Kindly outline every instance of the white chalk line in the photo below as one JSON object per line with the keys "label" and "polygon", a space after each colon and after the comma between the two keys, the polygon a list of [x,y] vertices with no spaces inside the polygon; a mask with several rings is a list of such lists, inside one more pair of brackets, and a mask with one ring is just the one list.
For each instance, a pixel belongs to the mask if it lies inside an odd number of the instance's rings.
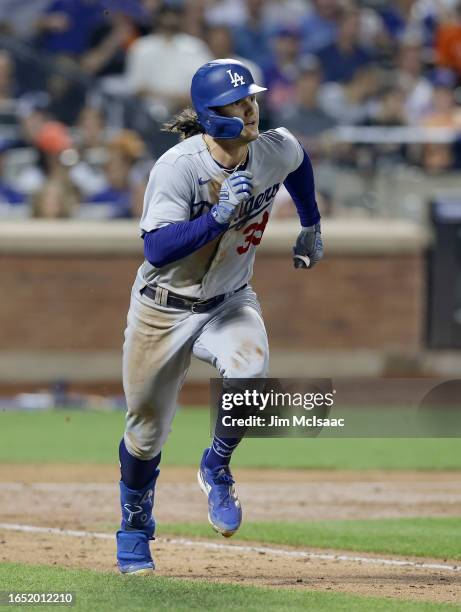
{"label": "white chalk line", "polygon": [[[196,540],[190,540],[182,538],[165,538],[157,541],[174,546],[183,546],[224,551],[228,552],[265,554],[274,556],[343,562],[349,562],[362,564],[401,567],[409,567],[414,569],[452,571],[457,572],[461,571],[461,566],[438,563],[427,563],[408,560],[400,560],[396,559],[367,557],[342,554],[325,553],[291,550],[261,546],[254,546],[231,544],[225,544]],[[15,531],[27,533],[39,533],[91,539],[115,540],[114,534],[110,534],[77,530],[70,530],[10,523],[0,523],[0,530]]]}

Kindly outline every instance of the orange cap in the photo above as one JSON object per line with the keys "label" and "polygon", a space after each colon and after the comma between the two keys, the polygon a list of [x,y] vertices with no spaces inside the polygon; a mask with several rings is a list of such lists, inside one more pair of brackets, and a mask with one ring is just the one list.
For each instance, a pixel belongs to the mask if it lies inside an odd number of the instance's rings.
{"label": "orange cap", "polygon": [[63,123],[55,121],[48,121],[43,124],[38,133],[35,143],[39,149],[46,153],[58,154],[67,149],[72,148],[72,141],[68,129]]}

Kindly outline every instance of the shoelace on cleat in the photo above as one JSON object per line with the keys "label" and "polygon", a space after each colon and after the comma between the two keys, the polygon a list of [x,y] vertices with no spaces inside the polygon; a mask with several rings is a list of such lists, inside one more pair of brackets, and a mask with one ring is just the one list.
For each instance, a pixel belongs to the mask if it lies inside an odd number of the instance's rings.
{"label": "shoelace on cleat", "polygon": [[221,467],[221,471],[216,474],[212,474],[212,479],[215,485],[218,485],[217,494],[218,494],[221,505],[228,507],[234,501],[231,488],[235,481],[229,473],[222,470]]}

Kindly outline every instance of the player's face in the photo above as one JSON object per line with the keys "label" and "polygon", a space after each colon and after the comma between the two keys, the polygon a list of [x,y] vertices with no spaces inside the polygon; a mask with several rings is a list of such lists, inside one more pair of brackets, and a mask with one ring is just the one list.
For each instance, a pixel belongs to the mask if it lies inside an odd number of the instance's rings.
{"label": "player's face", "polygon": [[221,107],[219,109],[220,114],[229,117],[239,117],[244,123],[244,127],[239,137],[239,138],[245,142],[249,142],[258,138],[259,134],[259,107],[255,95],[250,95],[235,102]]}

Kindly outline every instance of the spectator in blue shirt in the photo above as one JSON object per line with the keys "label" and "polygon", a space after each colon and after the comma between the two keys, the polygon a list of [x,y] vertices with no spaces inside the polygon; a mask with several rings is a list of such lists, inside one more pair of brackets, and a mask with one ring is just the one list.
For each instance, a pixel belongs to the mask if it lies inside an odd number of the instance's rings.
{"label": "spectator in blue shirt", "polygon": [[24,195],[10,187],[7,183],[4,182],[3,178],[0,178],[0,204],[17,205],[22,205],[26,204],[26,199]]}
{"label": "spectator in blue shirt", "polygon": [[356,8],[345,11],[341,18],[339,25],[337,40],[317,53],[322,65],[325,81],[344,82],[349,81],[357,70],[373,60],[372,55],[358,43],[360,35],[360,12]]}
{"label": "spectator in blue shirt", "polygon": [[247,0],[247,19],[245,24],[240,26],[235,27],[233,32],[235,49],[238,55],[249,59],[262,67],[267,66],[267,61],[271,54],[269,29],[265,23],[263,11],[264,7],[264,0]]}
{"label": "spectator in blue shirt", "polygon": [[24,194],[14,189],[4,177],[5,172],[5,153],[11,148],[10,143],[6,142],[0,142],[0,217],[4,217],[15,216],[15,211],[27,205],[27,200]]}
{"label": "spectator in blue shirt", "polygon": [[86,73],[99,77],[123,74],[126,68],[126,53],[133,42],[140,36],[149,32],[149,28],[146,24],[149,15],[136,0],[105,0],[111,6],[104,17],[91,33],[88,42],[88,50],[81,59],[81,67]]}
{"label": "spectator in blue shirt", "polygon": [[91,34],[97,24],[103,19],[106,6],[102,0],[52,0],[43,15],[38,21],[37,26],[38,30],[41,35],[39,46],[48,53],[68,54],[77,57],[81,55],[87,50]]}
{"label": "spectator in blue shirt", "polygon": [[340,8],[338,0],[314,0],[312,3],[312,9],[305,18],[301,20],[302,42],[302,54],[315,53],[334,42],[337,35],[338,21],[340,14]]}
{"label": "spectator in blue shirt", "polygon": [[292,101],[295,95],[296,86],[296,82],[299,75],[300,37],[299,31],[293,27],[283,26],[278,29],[275,34],[272,41],[273,55],[273,61],[267,65],[264,74],[264,80],[268,90],[265,100],[267,107],[271,113],[278,113]]}

